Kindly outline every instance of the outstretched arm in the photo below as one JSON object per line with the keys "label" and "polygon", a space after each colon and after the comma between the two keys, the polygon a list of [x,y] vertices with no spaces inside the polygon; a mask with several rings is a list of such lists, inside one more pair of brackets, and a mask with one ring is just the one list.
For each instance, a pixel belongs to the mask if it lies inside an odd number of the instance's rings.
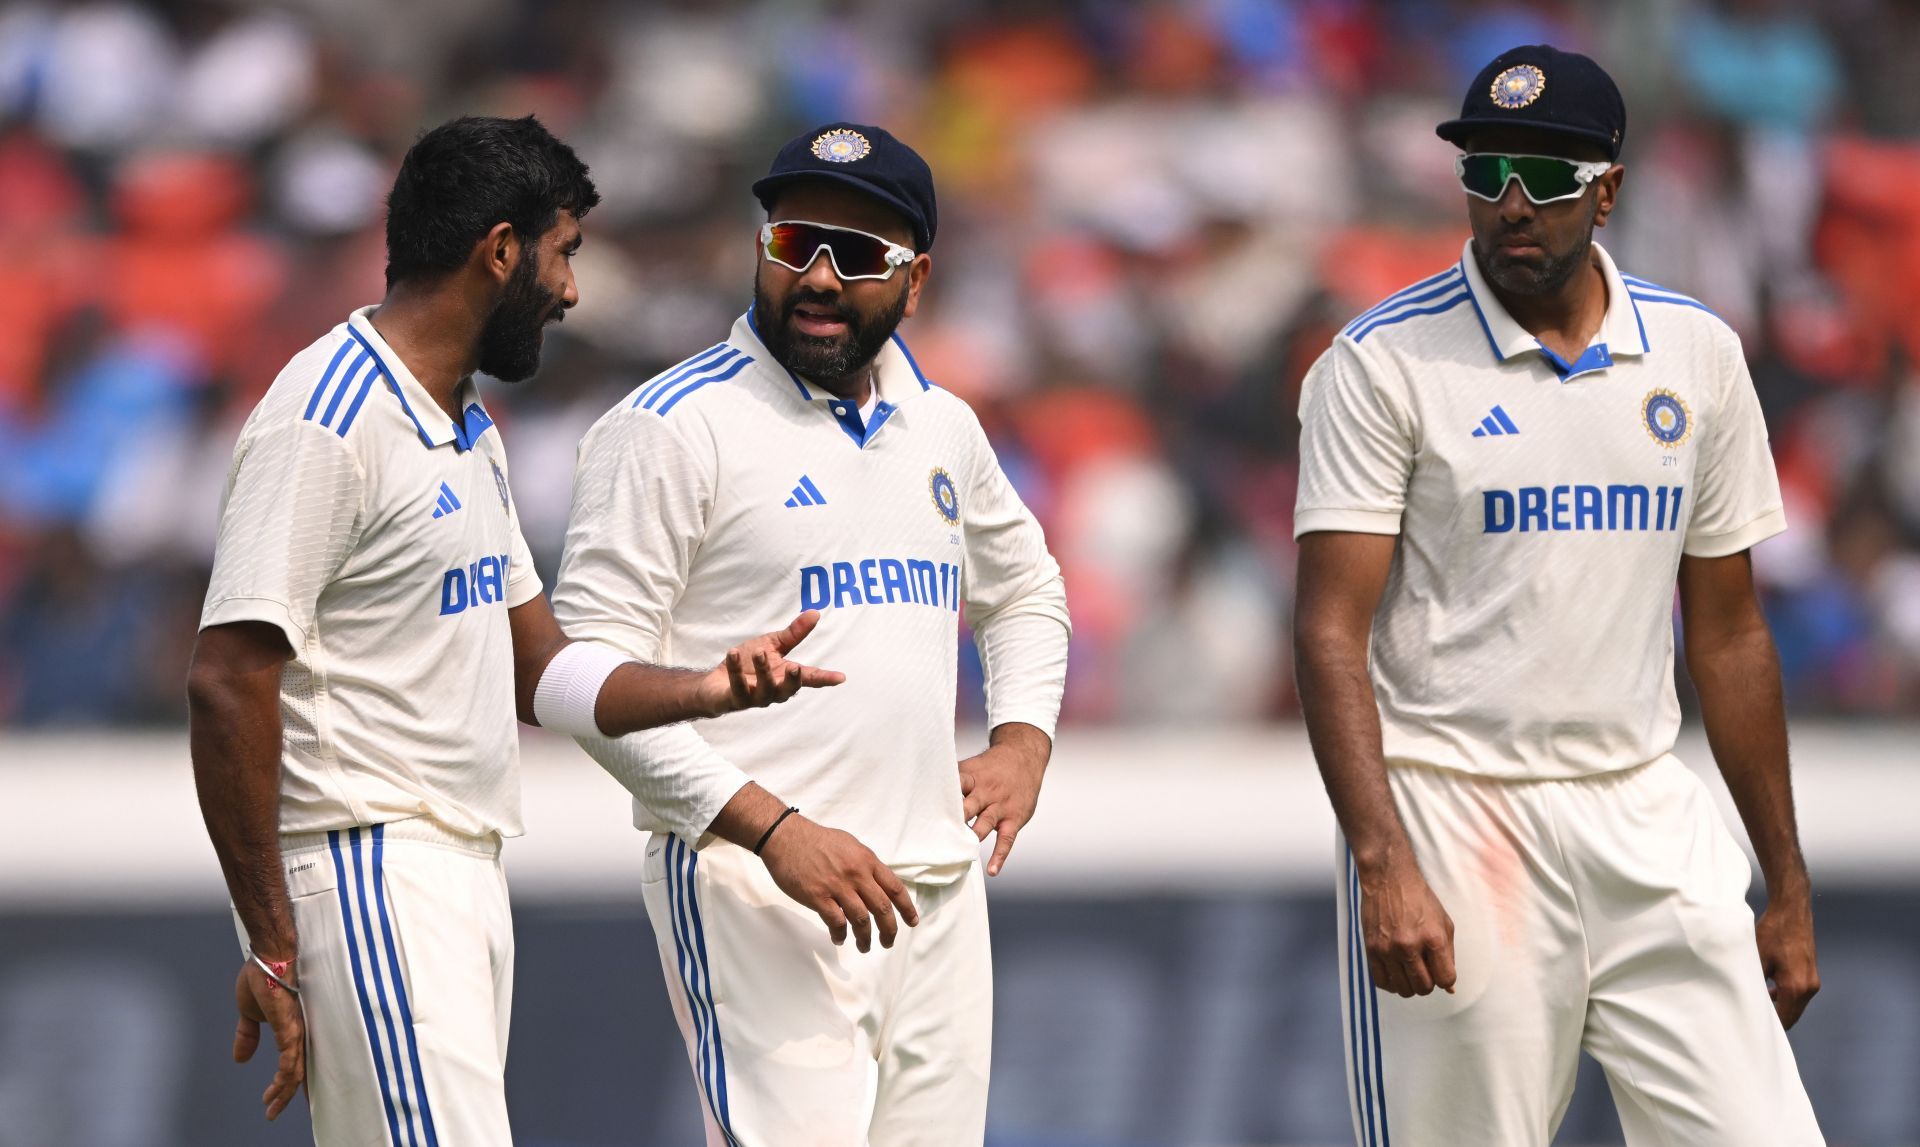
{"label": "outstretched arm", "polygon": [[1778,656],[1753,586],[1750,553],[1744,550],[1726,557],[1682,557],[1679,576],[1687,665],[1698,692],[1709,745],[1758,857],[1769,900],[1757,923],[1757,942],[1777,1011],[1784,1026],[1791,1028],[1820,987],[1812,922],[1810,881],[1799,843],[1791,787],[1783,696]]}
{"label": "outstretched arm", "polygon": [[[844,674],[800,664],[785,658],[819,623],[816,610],[801,614],[787,629],[755,637],[730,650],[720,664],[707,671],[666,667],[633,660],[607,646],[582,647],[562,656],[575,642],[562,631],[545,597],[537,596],[509,611],[514,646],[516,706],[520,721],[540,725],[535,702],[548,671],[573,676],[570,682],[548,682],[550,693],[568,691],[568,685],[594,690],[591,709],[596,732],[609,737],[680,722],[784,702],[801,689],[828,687],[844,682]],[[602,659],[601,669],[617,666],[603,676],[590,664],[596,656]]]}
{"label": "outstretched arm", "polygon": [[1397,538],[1392,535],[1316,531],[1300,537],[1295,624],[1296,676],[1311,745],[1337,818],[1354,857],[1361,888],[1361,930],[1375,983],[1404,997],[1429,994],[1436,986],[1450,992],[1455,982],[1452,921],[1421,873],[1387,781],[1379,716],[1368,669],[1368,653],[1373,615],[1385,586]]}

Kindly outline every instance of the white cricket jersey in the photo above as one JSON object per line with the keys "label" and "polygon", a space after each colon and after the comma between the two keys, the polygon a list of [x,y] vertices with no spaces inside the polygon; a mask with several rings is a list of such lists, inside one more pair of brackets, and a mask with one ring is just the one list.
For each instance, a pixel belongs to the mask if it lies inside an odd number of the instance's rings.
{"label": "white cricket jersey", "polygon": [[760,342],[748,312],[721,343],[644,383],[595,424],[581,444],[566,551],[554,598],[555,612],[571,637],[608,643],[643,659],[708,667],[746,637],[784,627],[805,608],[823,610],[823,619],[794,657],[848,674],[841,687],[807,691],[782,705],[620,739],[582,738],[580,742],[636,795],[636,826],[695,839],[748,776],[816,820],[851,832],[908,879],[952,880],[978,858],[978,842],[963,823],[954,738],[959,612],[965,606],[987,666],[989,722],[1024,721],[1052,733],[1061,699],[1068,625],[1063,584],[1040,527],[1012,489],[970,408],[923,378],[897,335],[875,360],[879,400],[871,416],[788,373]]}
{"label": "white cricket jersey", "polygon": [[1681,719],[1673,681],[1673,605],[1679,558],[1733,555],[1786,528],[1762,416],[1736,334],[1696,300],[1620,272],[1596,244],[1609,307],[1593,343],[1571,364],[1549,351],[1505,312],[1478,270],[1469,245],[1458,264],[1391,297],[1349,323],[1310,371],[1303,386],[1301,468],[1294,532],[1347,531],[1401,536],[1372,631],[1371,668],[1389,763],[1417,763],[1503,778],[1564,778],[1634,767],[1670,752]]}
{"label": "white cricket jersey", "polygon": [[519,835],[521,822],[512,646],[506,610],[532,599],[541,589],[511,504],[504,449],[470,380],[462,384],[463,421],[454,424],[375,330],[368,306],[293,358],[250,416],[234,450],[202,627],[256,620],[280,627],[295,653],[281,676],[283,734],[281,832],[307,832],[427,815],[462,833]]}

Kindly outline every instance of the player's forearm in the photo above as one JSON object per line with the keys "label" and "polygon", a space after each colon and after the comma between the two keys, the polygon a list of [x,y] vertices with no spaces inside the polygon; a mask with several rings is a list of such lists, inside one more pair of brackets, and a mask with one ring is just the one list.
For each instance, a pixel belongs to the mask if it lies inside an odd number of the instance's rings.
{"label": "player's forearm", "polygon": [[1296,629],[1296,677],[1311,746],[1337,820],[1362,872],[1382,871],[1412,860],[1411,843],[1398,814],[1387,779],[1380,722],[1367,665],[1365,639],[1303,625]]}
{"label": "player's forearm", "polygon": [[763,838],[788,807],[783,801],[754,782],[748,782],[723,807],[708,828],[712,835],[752,850]]}
{"label": "player's forearm", "polygon": [[281,732],[279,723],[277,675],[269,690],[264,682],[233,679],[196,667],[189,686],[190,748],[197,792],[206,828],[225,878],[231,900],[255,951],[268,960],[289,959],[297,953],[297,939],[281,863],[279,821]]}
{"label": "player's forearm", "polygon": [[1791,787],[1783,695],[1777,651],[1764,624],[1758,624],[1722,640],[1703,640],[1689,646],[1687,663],[1701,701],[1703,721],[1712,752],[1755,850],[1772,900],[1808,894],[1808,877],[1799,843]]}
{"label": "player's forearm", "polygon": [[702,693],[701,684],[708,676],[707,672],[660,666],[630,660],[618,668],[606,680],[595,703],[594,720],[604,734],[613,738],[633,732],[720,714],[712,696]]}

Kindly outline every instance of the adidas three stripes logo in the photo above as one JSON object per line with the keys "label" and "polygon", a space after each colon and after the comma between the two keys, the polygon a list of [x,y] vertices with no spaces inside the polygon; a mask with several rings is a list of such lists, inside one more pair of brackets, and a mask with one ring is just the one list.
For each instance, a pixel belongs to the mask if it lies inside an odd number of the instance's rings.
{"label": "adidas three stripes logo", "polygon": [[1482,419],[1478,427],[1472,431],[1472,437],[1502,436],[1520,433],[1519,429],[1503,409],[1497,405],[1491,409],[1490,414]]}
{"label": "adidas three stripes logo", "polygon": [[803,475],[794,489],[791,497],[783,504],[788,508],[794,508],[825,504],[826,500],[810,478]]}

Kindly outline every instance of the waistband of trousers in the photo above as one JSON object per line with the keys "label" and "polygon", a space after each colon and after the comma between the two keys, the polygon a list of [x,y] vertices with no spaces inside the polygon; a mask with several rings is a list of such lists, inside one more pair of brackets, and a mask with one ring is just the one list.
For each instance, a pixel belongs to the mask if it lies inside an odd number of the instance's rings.
{"label": "waistband of trousers", "polygon": [[[477,836],[454,830],[425,815],[383,823],[380,827],[383,840],[387,842],[401,841],[445,846],[491,858],[500,855],[501,838],[498,832]],[[334,830],[280,834],[282,855],[330,847],[337,841],[342,844],[349,843],[351,832],[358,831],[364,839],[371,839],[372,824]]]}

